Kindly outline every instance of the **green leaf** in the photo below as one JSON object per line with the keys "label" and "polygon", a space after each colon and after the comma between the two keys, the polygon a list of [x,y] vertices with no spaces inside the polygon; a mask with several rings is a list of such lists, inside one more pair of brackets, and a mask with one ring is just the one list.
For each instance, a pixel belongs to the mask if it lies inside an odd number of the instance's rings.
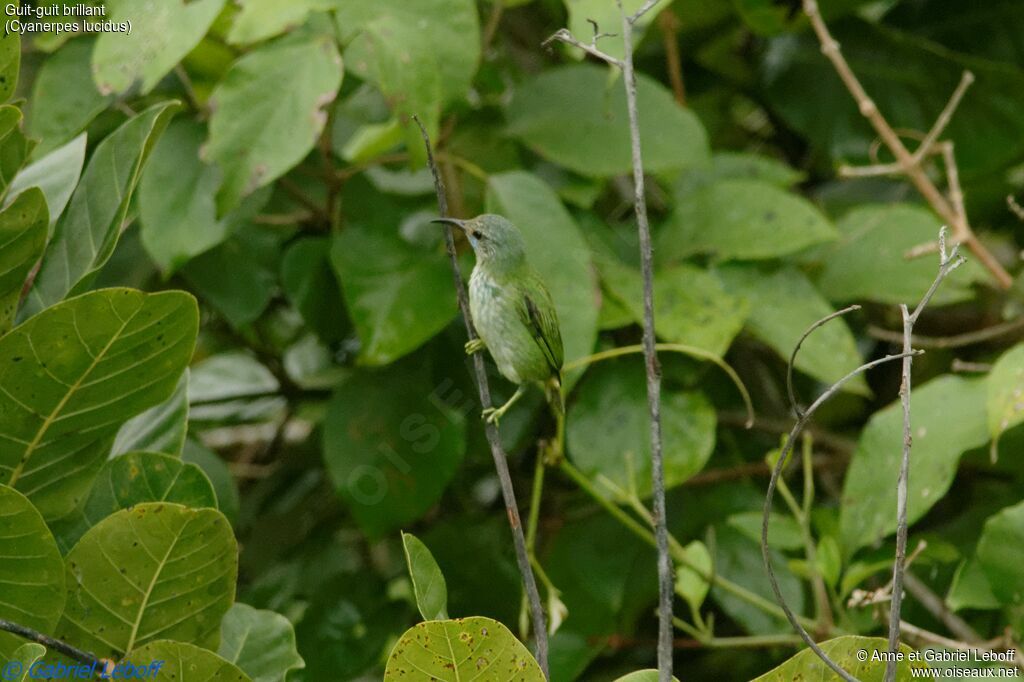
{"label": "green leaf", "polygon": [[199,43],[224,5],[226,0],[144,0],[106,0],[107,19],[114,23],[132,21],[132,29],[129,33],[105,32],[99,34],[92,55],[93,78],[101,94],[122,94],[138,85],[139,94],[146,95]]}
{"label": "green leaf", "polygon": [[313,147],[326,122],[325,107],[334,100],[342,79],[342,62],[334,42],[326,37],[310,36],[302,40],[283,40],[253,50],[235,62],[211,96],[210,134],[205,151],[206,158],[220,165],[224,180],[217,196],[218,214],[223,215],[237,206],[245,196],[274,181],[300,162]]}
{"label": "green leaf", "polygon": [[407,565],[413,585],[417,606],[424,621],[448,620],[447,605],[447,588],[443,574],[426,545],[413,535],[403,532],[402,537]]}
{"label": "green leaf", "polygon": [[[597,333],[598,300],[589,248],[577,224],[549,186],[532,174],[521,172],[510,172],[490,176],[487,189],[487,209],[504,215],[518,227],[525,239],[528,260],[542,277],[554,300],[564,344],[565,363],[592,353]],[[571,374],[563,381],[566,388],[571,386],[581,373]]]}
{"label": "green leaf", "polygon": [[[617,678],[615,682],[659,682],[659,671],[655,669],[647,669],[645,670],[637,671],[618,678]],[[673,676],[673,681],[678,682],[678,678]]]}
{"label": "green leaf", "polygon": [[[687,263],[656,270],[654,277],[654,294],[656,329],[658,337],[664,341],[694,346],[722,356],[741,329],[749,311],[749,303],[726,292],[717,278],[704,270]],[[610,296],[630,311],[636,324],[643,324],[643,282],[640,272],[612,259],[603,258],[598,261],[601,279]]]}
{"label": "green leaf", "polygon": [[[4,559],[0,564],[0,617],[42,632],[51,632],[59,620],[65,604],[65,582],[63,562],[53,536],[40,514],[25,496],[11,488],[0,484],[0,554]],[[6,632],[0,632],[0,662],[16,658],[16,650],[24,640]]]}
{"label": "green leaf", "polygon": [[280,278],[285,294],[298,311],[308,326],[325,342],[337,341],[345,337],[346,323],[339,285],[331,269],[330,256],[330,240],[322,237],[305,237],[290,244],[282,259]]}
{"label": "green leaf", "polygon": [[484,617],[472,617],[460,619],[423,622],[406,631],[396,644],[389,656],[383,682],[426,678],[443,680],[454,674],[454,679],[513,679],[525,682],[543,682],[545,678],[539,666],[524,645],[500,622]]}
{"label": "green leaf", "polygon": [[679,260],[698,253],[709,253],[722,260],[762,260],[786,255],[835,238],[836,231],[822,213],[805,199],[768,183],[756,180],[737,180],[727,179],[712,184],[685,197],[658,235],[657,252],[664,263]]}
{"label": "green leaf", "polygon": [[90,67],[93,40],[73,40],[43,62],[33,84],[30,102],[30,114],[27,124],[29,134],[42,140],[38,150],[39,154],[47,153],[62,146],[80,134],[98,114],[104,110],[113,98],[101,95],[93,82]]}
{"label": "green leaf", "polygon": [[787,189],[806,179],[806,174],[775,158],[747,152],[721,151],[712,154],[710,168],[689,169],[681,175],[675,186],[675,194],[681,199],[698,188],[724,180],[740,180],[757,181],[770,184],[782,189]]}
{"label": "green leaf", "polygon": [[677,562],[675,582],[675,588],[683,597],[694,612],[698,611],[706,598],[710,588],[710,584],[704,576],[714,574],[712,558],[706,546],[698,540],[694,540],[684,547],[687,563]]}
{"label": "green leaf", "polygon": [[290,670],[305,668],[305,663],[296,650],[295,632],[291,623],[284,617],[271,611],[255,609],[245,604],[235,603],[222,620],[219,655],[235,665],[252,678],[252,682],[284,682]]}
{"label": "green leaf", "polygon": [[45,310],[0,338],[0,442],[0,482],[22,490],[49,520],[69,513],[84,496],[107,455],[119,427],[128,419],[170,397],[192,354],[198,328],[198,312],[195,300],[184,292],[145,293],[128,289],[108,289],[85,294]]}
{"label": "green leaf", "polygon": [[15,201],[0,213],[0,282],[0,335],[4,334],[11,328],[26,279],[45,249],[49,219],[46,202],[42,191],[36,187],[22,192]]}
{"label": "green leaf", "polygon": [[[770,546],[782,550],[793,550],[803,548],[804,544],[802,532],[794,517],[773,512],[769,522],[769,538]],[[760,543],[761,535],[763,514],[759,511],[735,513],[727,518],[726,523],[754,542]]]}
{"label": "green leaf", "polygon": [[237,546],[229,522],[215,509],[190,509],[174,503],[143,503],[111,515],[89,530],[67,555],[68,603],[55,636],[103,657],[118,658],[144,644],[166,637],[211,648],[218,646],[220,621],[233,603],[237,570]]}
{"label": "green leaf", "polygon": [[955,612],[964,609],[997,609],[1001,607],[1001,602],[994,593],[992,586],[980,561],[977,556],[970,556],[958,566],[945,601],[949,608]]}
{"label": "green leaf", "polygon": [[[619,8],[615,2],[610,3],[603,0],[564,0],[569,14],[568,26],[572,34],[584,42],[589,42],[595,30],[591,22],[595,22],[600,33],[611,34],[600,37],[599,45],[601,51],[620,60],[625,54],[622,36],[622,19]],[[665,2],[661,8],[657,7],[646,13],[633,27],[633,47],[640,44],[647,26],[654,20],[660,10],[670,3]],[[623,11],[628,15],[635,13],[643,6],[645,0],[625,0],[622,4]],[[584,52],[572,48],[580,58]]]}
{"label": "green leaf", "polygon": [[[509,133],[519,138],[543,157],[583,175],[601,177],[626,173],[631,170],[631,151],[624,89],[620,79],[610,79],[608,70],[587,63],[549,69],[518,87],[508,110]],[[637,73],[637,96],[641,122],[641,144],[645,171],[658,173],[706,163],[709,157],[707,136],[700,122],[692,112],[677,105],[665,88],[642,73]]]}
{"label": "green leaf", "polygon": [[238,211],[218,219],[216,205],[216,194],[221,182],[218,169],[200,161],[200,149],[205,132],[204,127],[191,119],[179,119],[172,123],[156,145],[146,171],[139,185],[139,206],[142,242],[146,250],[165,274],[172,273],[194,257],[222,243],[236,226],[253,212],[244,206]]}
{"label": "green leaf", "polygon": [[838,582],[841,573],[842,565],[842,561],[838,544],[834,536],[830,535],[826,535],[820,539],[817,548],[817,558],[818,568],[824,580],[828,586],[834,588]]}
{"label": "green leaf", "polygon": [[[469,89],[480,58],[479,20],[473,0],[420,0],[416,2],[401,0],[347,0],[336,5],[335,16],[340,41],[346,45],[347,67],[361,79],[376,85],[388,100],[392,108],[404,118],[418,114],[432,131],[437,127],[442,106],[464,96]],[[414,149],[419,150],[421,146],[417,131]]]}
{"label": "green leaf", "polygon": [[[30,679],[30,672],[32,665],[43,657],[46,652],[46,648],[38,643],[30,642],[21,645],[14,651],[10,659],[20,663],[20,673],[12,676],[5,675],[5,681],[14,682],[25,682]],[[0,654],[0,659],[4,659],[4,655]]]}
{"label": "green leaf", "polygon": [[129,662],[139,667],[146,666],[148,671],[150,666],[160,664],[151,677],[161,677],[179,682],[253,682],[250,677],[233,664],[210,651],[188,643],[179,641],[158,640],[132,651],[128,657]]}
{"label": "green leaf", "polygon": [[128,210],[130,199],[152,146],[163,131],[176,106],[170,103],[162,103],[153,106],[127,121],[97,146],[65,213],[58,222],[34,283],[25,302],[23,313],[26,317],[60,301],[70,294],[79,293],[90,284],[94,276],[109,258],[117,243]]}
{"label": "green leaf", "polygon": [[[912,390],[911,403],[913,448],[910,464],[908,498],[908,521],[912,523],[922,517],[946,492],[954,479],[960,457],[966,451],[980,446],[988,441],[984,401],[985,383],[946,374]],[[896,484],[901,458],[902,436],[902,408],[898,401],[874,414],[862,433],[845,478],[840,516],[841,540],[847,557],[860,547],[873,543],[896,530]]]}
{"label": "green leaf", "polygon": [[977,558],[992,590],[993,595],[1004,605],[1018,605],[1024,602],[1024,576],[1021,575],[1020,568],[1024,559],[1024,502],[998,512],[986,521],[976,550]]}
{"label": "green leaf", "polygon": [[233,22],[227,37],[229,43],[241,45],[253,43],[276,36],[304,23],[310,12],[331,9],[339,4],[334,0],[291,0],[287,3],[276,0],[239,0],[236,4],[240,5],[240,9]]}
{"label": "green leaf", "polygon": [[190,438],[186,443],[181,458],[183,462],[194,464],[204,472],[214,489],[216,496],[216,507],[234,524],[239,514],[239,497],[236,483],[224,461],[214,453]]}
{"label": "green leaf", "polygon": [[[926,209],[906,204],[893,204],[857,208],[844,215],[837,224],[841,235],[839,241],[822,251],[823,270],[819,283],[822,292],[833,301],[842,302],[864,298],[884,303],[913,305],[928,289],[938,272],[938,256],[934,254],[908,260],[904,255],[911,249],[937,240],[941,224],[935,216]],[[971,299],[970,282],[986,278],[977,263],[968,258],[968,262],[953,272],[945,279],[932,300],[933,306]]]}
{"label": "green leaf", "polygon": [[[747,327],[753,335],[776,350],[780,357],[787,361],[804,331],[817,321],[830,314],[834,310],[800,270],[788,267],[766,272],[752,266],[735,264],[723,267],[716,272],[728,292],[749,302],[749,315]],[[862,362],[855,338],[844,320],[837,319],[818,329],[804,341],[796,360],[796,368],[827,384],[832,384],[859,366]],[[845,384],[844,389],[862,395],[868,395],[870,391],[862,375]]]}
{"label": "green leaf", "polygon": [[[627,492],[635,491],[642,498],[651,494],[649,417],[643,363],[624,360],[603,363],[591,369],[583,380],[578,396],[569,408],[566,427],[567,452],[574,464],[589,478],[598,478],[598,487],[611,498],[616,497],[612,491],[601,487],[600,476]],[[662,387],[662,430],[665,486],[669,488],[680,485],[704,467],[714,447],[716,423],[714,408],[702,393],[680,391]]]}
{"label": "green leaf", "polygon": [[999,440],[1004,432],[1024,421],[1024,344],[1019,344],[999,357],[986,378],[987,392],[987,407],[989,432],[993,439],[992,446],[993,453],[997,452]]}
{"label": "green leaf", "polygon": [[4,205],[7,206],[24,191],[29,188],[38,187],[44,195],[49,214],[49,227],[52,228],[66,206],[79,180],[84,161],[86,149],[86,135],[82,134],[66,144],[20,170],[8,187]]}
{"label": "green leaf", "polygon": [[179,380],[173,394],[166,400],[127,421],[119,430],[111,450],[111,457],[133,451],[145,451],[163,453],[174,456],[180,455],[185,441],[188,425],[188,395],[189,373],[187,368]]}
{"label": "green leaf", "polygon": [[184,463],[172,456],[155,452],[130,452],[107,461],[99,472],[84,503],[70,515],[53,524],[61,549],[67,553],[88,530],[115,512],[141,503],[154,502],[170,502],[194,508],[217,507],[217,499],[211,484],[200,468],[193,464]]}
{"label": "green leaf", "polygon": [[[8,31],[6,27],[0,39],[0,101],[8,101],[14,93],[17,85],[21,59],[21,35],[16,31]],[[5,4],[5,8],[18,8],[20,4],[20,0]],[[7,9],[4,13],[10,18],[11,11]]]}
{"label": "green leaf", "polygon": [[461,462],[465,452],[465,427],[462,414],[430,397],[433,389],[423,369],[409,361],[380,371],[355,374],[337,389],[327,409],[323,437],[325,465],[339,495],[349,507],[356,521],[368,536],[377,537],[416,520],[437,502]]}
{"label": "green leaf", "polygon": [[6,193],[9,185],[24,165],[35,146],[36,142],[29,139],[22,130],[22,121],[23,117],[20,109],[12,105],[0,105],[0,189]]}
{"label": "green leaf", "polygon": [[[887,664],[878,657],[889,652],[886,639],[854,636],[842,636],[822,642],[818,645],[829,657],[850,674],[863,682],[882,682]],[[801,679],[814,680],[832,679],[835,675],[812,650],[805,649],[774,669],[757,678],[752,682],[790,682]],[[915,678],[910,669],[923,670],[929,668],[924,662],[910,662],[905,660],[897,663],[896,682],[904,682]],[[904,659],[913,650],[902,643],[899,648],[904,654]],[[868,660],[862,662],[863,652],[866,652]]]}

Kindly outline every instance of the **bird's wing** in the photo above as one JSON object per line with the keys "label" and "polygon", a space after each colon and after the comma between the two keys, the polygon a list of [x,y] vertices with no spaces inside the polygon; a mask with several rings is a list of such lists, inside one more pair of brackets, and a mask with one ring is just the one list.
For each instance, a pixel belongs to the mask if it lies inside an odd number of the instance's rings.
{"label": "bird's wing", "polygon": [[517,302],[517,311],[521,320],[531,334],[544,355],[554,375],[559,376],[563,362],[563,345],[557,315],[553,301],[548,291],[538,276],[532,272],[524,281],[522,290]]}

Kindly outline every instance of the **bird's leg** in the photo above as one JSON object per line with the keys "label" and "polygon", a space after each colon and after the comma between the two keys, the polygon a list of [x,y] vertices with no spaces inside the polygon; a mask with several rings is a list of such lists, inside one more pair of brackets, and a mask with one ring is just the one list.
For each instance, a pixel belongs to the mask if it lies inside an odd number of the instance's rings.
{"label": "bird's leg", "polygon": [[510,399],[504,404],[497,408],[491,407],[484,410],[482,416],[486,422],[497,425],[500,419],[511,406],[525,393],[526,389],[525,385],[520,385]]}
{"label": "bird's leg", "polygon": [[486,346],[483,340],[479,338],[468,340],[464,346],[466,355],[471,355],[484,349]]}

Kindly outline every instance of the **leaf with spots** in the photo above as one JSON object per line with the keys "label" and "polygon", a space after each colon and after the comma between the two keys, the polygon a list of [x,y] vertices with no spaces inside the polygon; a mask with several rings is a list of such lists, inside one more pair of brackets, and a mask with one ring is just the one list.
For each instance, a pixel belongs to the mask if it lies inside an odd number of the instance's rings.
{"label": "leaf with spots", "polygon": [[228,520],[215,509],[190,509],[178,504],[162,502],[141,504],[115,513],[88,531],[65,558],[68,593],[67,605],[55,636],[102,657],[117,658],[147,643],[164,637],[215,649],[220,639],[220,622],[234,600],[238,548]]}
{"label": "leaf with spots", "polygon": [[543,682],[545,678],[539,666],[524,645],[500,622],[484,617],[471,617],[461,619],[423,622],[406,631],[389,655],[383,682],[396,682],[400,680],[431,679],[440,682],[454,682],[473,679],[512,680],[519,682]]}
{"label": "leaf with spots", "polygon": [[424,620],[448,620],[447,605],[447,586],[443,575],[432,554],[425,544],[412,534],[402,532],[402,539],[408,568],[413,585],[417,606]]}
{"label": "leaf with spots", "polygon": [[986,381],[987,389],[987,406],[989,431],[992,438],[992,452],[997,453],[999,440],[1004,432],[1024,421],[1024,344],[1019,344],[1003,354],[994,365],[989,373]]}
{"label": "leaf with spots", "polygon": [[[864,682],[882,682],[887,664],[883,661],[873,660],[862,661],[858,656],[862,652],[867,652],[869,656],[873,653],[889,651],[886,639],[855,636],[843,636],[819,643],[820,647],[831,659],[856,678]],[[835,678],[834,674],[812,650],[804,649],[784,663],[751,682],[791,682],[795,680],[822,680]],[[924,675],[912,673],[911,668],[922,670],[929,668],[924,662],[910,662],[905,660],[897,665],[896,682],[904,682]],[[913,650],[906,645],[901,643],[900,648],[905,657]]]}
{"label": "leaf with spots", "polygon": [[149,671],[151,666],[160,665],[150,677],[177,682],[253,682],[253,680],[235,665],[209,650],[180,641],[159,640],[133,650],[126,659],[137,667],[146,667]]}
{"label": "leaf with spots", "polygon": [[190,359],[198,331],[198,308],[192,296],[183,292],[146,293],[130,289],[110,289],[91,292],[51,307],[0,338],[0,482],[23,491],[48,521],[66,515],[83,499],[107,457],[116,434],[125,421],[170,397]]}
{"label": "leaf with spots", "polygon": [[[984,382],[945,374],[912,391],[911,397],[913,452],[910,464],[908,498],[908,521],[912,523],[919,519],[943,497],[954,479],[961,456],[967,451],[981,446],[988,441]],[[896,401],[873,415],[862,433],[845,478],[840,515],[840,534],[845,553],[849,556],[858,548],[875,542],[896,531],[896,487],[903,437],[901,404]]]}
{"label": "leaf with spots", "polygon": [[120,236],[131,198],[153,144],[162,133],[176,107],[171,103],[161,103],[148,108],[123,124],[100,143],[94,151],[64,214],[57,223],[38,272],[18,319],[22,319],[62,300],[67,296],[87,289],[95,275],[111,256]]}
{"label": "leaf with spots", "polygon": [[250,44],[273,37],[302,24],[311,12],[329,10],[338,5],[337,0],[291,0],[284,2],[277,0],[235,0],[240,9],[234,19],[227,37],[229,43],[237,45]]}
{"label": "leaf with spots", "polygon": [[[4,485],[0,485],[0,617],[43,632],[50,632],[58,622],[65,603],[65,580],[63,563],[54,538],[40,514],[22,494]],[[24,640],[5,632],[0,632],[0,663],[17,658],[16,651]]]}
{"label": "leaf with spots", "polygon": [[237,666],[252,678],[253,682],[284,682],[290,670],[303,669],[306,663],[297,652],[294,628],[287,618],[271,611],[256,609],[246,604],[235,603],[222,620],[219,655]]}
{"label": "leaf with spots", "polygon": [[195,464],[184,463],[175,457],[155,452],[131,452],[107,461],[96,478],[84,503],[71,514],[51,523],[62,551],[68,552],[88,530],[115,512],[146,502],[171,502],[194,508],[217,507],[217,499],[211,483],[201,469]]}
{"label": "leaf with spots", "polygon": [[42,191],[38,188],[31,188],[21,193],[14,202],[0,213],[0,335],[6,333],[11,327],[27,276],[44,251],[47,237],[48,215],[46,202]]}
{"label": "leaf with spots", "polygon": [[219,165],[224,178],[217,196],[218,216],[226,214],[257,189],[274,181],[301,161],[313,147],[326,123],[327,116],[323,108],[333,101],[342,81],[342,61],[334,41],[326,36],[308,35],[287,37],[247,53],[235,62],[212,94],[210,104],[212,110],[205,156]]}

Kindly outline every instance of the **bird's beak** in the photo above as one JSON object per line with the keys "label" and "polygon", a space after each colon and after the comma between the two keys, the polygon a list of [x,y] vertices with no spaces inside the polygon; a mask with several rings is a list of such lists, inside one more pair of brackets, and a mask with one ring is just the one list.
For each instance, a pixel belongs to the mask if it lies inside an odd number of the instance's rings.
{"label": "bird's beak", "polygon": [[431,223],[447,224],[455,226],[461,229],[465,230],[465,221],[457,219],[451,218],[438,218],[430,221]]}

